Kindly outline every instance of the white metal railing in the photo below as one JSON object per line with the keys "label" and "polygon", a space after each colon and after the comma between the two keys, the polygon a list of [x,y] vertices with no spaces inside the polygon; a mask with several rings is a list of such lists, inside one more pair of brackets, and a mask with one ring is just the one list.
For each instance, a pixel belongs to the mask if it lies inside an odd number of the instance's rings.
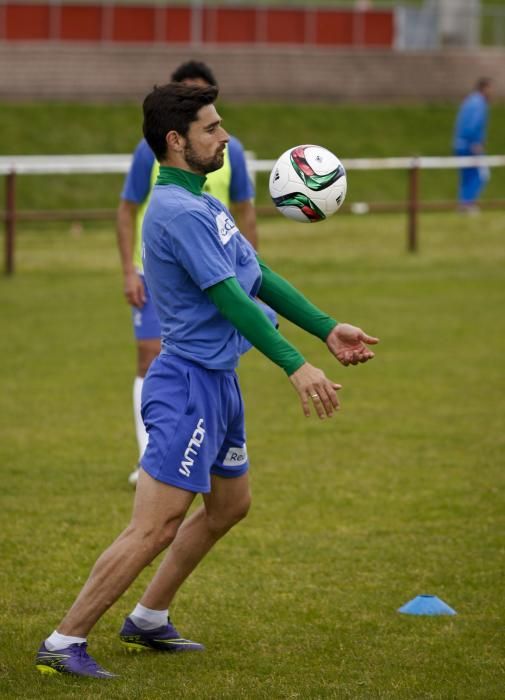
{"label": "white metal railing", "polygon": [[9,173],[14,173],[22,175],[29,174],[76,174],[123,173],[128,172],[132,158],[132,154],[123,154],[119,155],[65,155],[43,156],[6,156],[0,157],[0,175],[5,175]]}
{"label": "white metal railing", "polygon": [[[12,173],[21,175],[32,174],[87,174],[114,173],[119,174],[128,172],[131,162],[132,154],[123,154],[99,155],[13,156],[0,156],[0,176]],[[421,169],[448,169],[470,167],[496,167],[505,166],[505,155],[481,156],[450,156],[446,157],[428,156],[347,159],[343,160],[346,170],[407,170],[415,167]],[[256,159],[251,153],[246,153],[248,169],[253,174],[270,171],[276,161],[268,159]]]}
{"label": "white metal railing", "polygon": [[[0,175],[6,176],[6,190],[4,219],[5,229],[5,274],[12,274],[14,270],[14,250],[16,217],[15,180],[17,175],[40,174],[119,174],[128,172],[133,157],[129,154],[116,155],[71,155],[49,156],[0,156]],[[404,170],[408,172],[409,179],[407,203],[406,207],[408,216],[407,249],[413,253],[417,248],[417,220],[419,208],[419,172],[424,169],[448,169],[474,167],[505,167],[505,155],[482,156],[444,157],[423,156],[407,157],[344,159],[344,165],[347,170]],[[248,169],[253,178],[259,173],[270,172],[276,161],[270,160],[256,159],[252,153],[246,152]]]}
{"label": "white metal railing", "polygon": [[[505,166],[505,155],[503,156],[454,156],[442,157],[424,156],[377,158],[346,159],[342,162],[347,170],[405,170],[415,167],[421,169],[445,169],[475,167],[494,167]],[[276,160],[255,160],[250,161],[248,166],[252,172],[270,172]]]}

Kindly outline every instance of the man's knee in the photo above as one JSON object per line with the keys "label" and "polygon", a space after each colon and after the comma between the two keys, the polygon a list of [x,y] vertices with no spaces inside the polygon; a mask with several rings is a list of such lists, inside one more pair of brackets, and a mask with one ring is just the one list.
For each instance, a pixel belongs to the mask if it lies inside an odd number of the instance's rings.
{"label": "man's knee", "polygon": [[228,531],[232,527],[246,517],[249,511],[251,503],[251,497],[249,491],[241,497],[241,498],[220,511],[216,512],[211,511],[207,513],[207,520],[209,528],[214,534],[221,535]]}
{"label": "man's knee", "polygon": [[135,545],[145,552],[147,558],[152,559],[167,548],[175,538],[183,518],[178,518],[162,523],[139,523],[134,521],[127,527],[126,534],[136,543]]}

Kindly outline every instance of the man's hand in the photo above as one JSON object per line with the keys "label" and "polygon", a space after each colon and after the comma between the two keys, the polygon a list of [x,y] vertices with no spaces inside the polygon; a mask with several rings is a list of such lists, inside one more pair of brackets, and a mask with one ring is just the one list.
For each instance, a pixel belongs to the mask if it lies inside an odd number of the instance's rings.
{"label": "man's hand", "polygon": [[310,417],[310,411],[309,407],[311,400],[315,408],[317,414],[322,420],[326,416],[331,417],[335,410],[339,410],[339,404],[337,392],[342,386],[329,380],[322,371],[306,362],[297,370],[289,376],[289,378],[298,394],[302,405],[302,409],[306,417]]}
{"label": "man's hand", "polygon": [[124,276],[124,294],[129,304],[140,309],[144,306],[146,299],[144,285],[141,278],[137,272],[133,271]]}
{"label": "man's hand", "polygon": [[366,344],[377,344],[379,339],[366,334],[359,328],[345,323],[336,325],[326,339],[326,343],[331,353],[346,367],[350,364],[355,365],[366,362],[374,357],[374,353],[366,347]]}

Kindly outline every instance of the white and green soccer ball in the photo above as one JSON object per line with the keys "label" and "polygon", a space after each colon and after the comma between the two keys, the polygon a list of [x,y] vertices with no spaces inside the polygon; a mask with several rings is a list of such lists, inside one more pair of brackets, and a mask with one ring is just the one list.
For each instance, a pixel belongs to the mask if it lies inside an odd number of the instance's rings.
{"label": "white and green soccer ball", "polygon": [[328,149],[315,145],[300,145],[285,151],[277,160],[270,174],[269,183],[270,194],[277,209],[285,216],[296,221],[307,223],[319,222],[334,214],[341,206],[345,198],[347,187],[346,172],[340,160]]}

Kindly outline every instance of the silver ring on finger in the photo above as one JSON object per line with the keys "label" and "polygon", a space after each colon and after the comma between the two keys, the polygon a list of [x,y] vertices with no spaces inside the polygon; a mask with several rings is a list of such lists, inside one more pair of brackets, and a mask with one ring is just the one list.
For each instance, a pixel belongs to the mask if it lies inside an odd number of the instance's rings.
{"label": "silver ring on finger", "polygon": [[318,394],[311,394],[311,398],[315,399],[319,399],[320,398]]}

